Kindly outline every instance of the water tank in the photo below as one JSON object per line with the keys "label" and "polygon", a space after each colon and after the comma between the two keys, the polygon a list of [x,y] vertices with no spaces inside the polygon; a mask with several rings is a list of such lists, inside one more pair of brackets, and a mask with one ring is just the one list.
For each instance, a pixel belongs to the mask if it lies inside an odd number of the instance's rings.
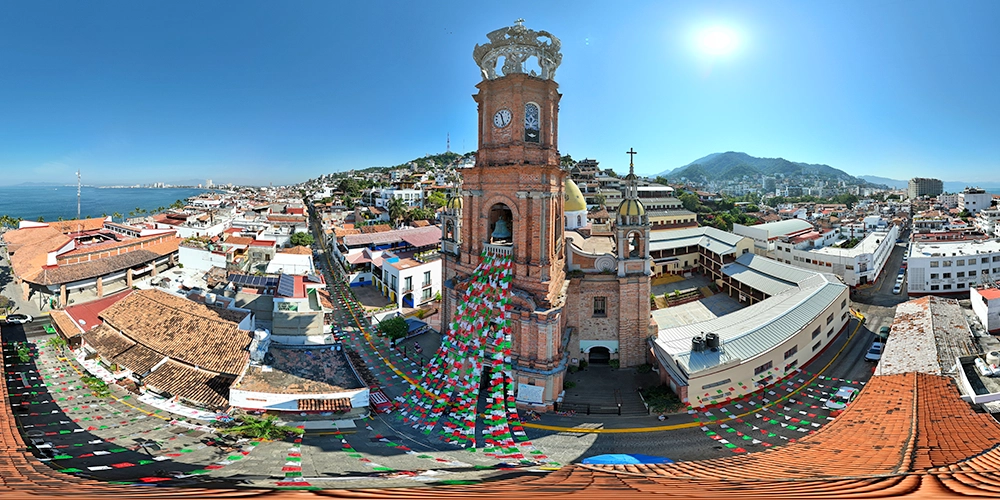
{"label": "water tank", "polygon": [[990,351],[986,356],[986,363],[990,365],[1000,365],[1000,351]]}
{"label": "water tank", "polygon": [[693,337],[692,342],[692,351],[697,352],[704,351],[705,347],[705,340],[701,335]]}
{"label": "water tank", "polygon": [[205,296],[205,304],[210,305],[214,305],[216,301],[217,297],[216,294],[212,293],[207,293]]}
{"label": "water tank", "polygon": [[720,339],[718,333],[707,333],[705,337],[706,346],[710,349],[715,350],[720,346]]}

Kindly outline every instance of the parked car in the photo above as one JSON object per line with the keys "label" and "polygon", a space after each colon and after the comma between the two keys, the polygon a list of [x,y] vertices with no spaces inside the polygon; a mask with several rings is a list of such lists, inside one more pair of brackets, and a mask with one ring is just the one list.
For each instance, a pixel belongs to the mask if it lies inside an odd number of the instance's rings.
{"label": "parked car", "polygon": [[876,341],[872,343],[872,344],[865,356],[865,361],[879,361],[883,352],[884,348],[884,343]]}
{"label": "parked car", "polygon": [[889,326],[883,326],[879,328],[879,330],[877,336],[883,341],[887,339],[891,331]]}
{"label": "parked car", "polygon": [[369,393],[370,401],[370,406],[376,413],[387,414],[391,413],[393,405],[383,391],[379,388],[371,388]]}
{"label": "parked car", "polygon": [[33,321],[33,317],[29,315],[25,314],[13,314],[7,316],[5,320],[7,324],[24,324],[29,323]]}
{"label": "parked car", "polygon": [[901,293],[901,282],[897,282],[894,287],[892,291],[893,294],[897,294],[897,295]]}
{"label": "parked car", "polygon": [[856,397],[859,393],[859,389],[848,386],[843,386],[824,403],[824,407],[834,410],[842,410],[848,406]]}

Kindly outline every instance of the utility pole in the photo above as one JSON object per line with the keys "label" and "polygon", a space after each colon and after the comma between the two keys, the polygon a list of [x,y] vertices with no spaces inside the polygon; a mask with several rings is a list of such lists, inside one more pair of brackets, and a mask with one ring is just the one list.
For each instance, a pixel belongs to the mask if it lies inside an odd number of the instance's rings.
{"label": "utility pole", "polygon": [[77,175],[78,181],[77,198],[78,196],[77,211],[78,231],[82,231],[82,226],[80,221],[81,217],[81,181],[80,170],[78,167]]}

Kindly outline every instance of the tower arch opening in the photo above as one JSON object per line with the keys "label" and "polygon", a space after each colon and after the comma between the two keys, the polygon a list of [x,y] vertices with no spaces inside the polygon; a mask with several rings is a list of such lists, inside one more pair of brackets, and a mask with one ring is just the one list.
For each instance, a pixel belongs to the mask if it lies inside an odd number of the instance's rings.
{"label": "tower arch opening", "polygon": [[497,203],[490,208],[489,217],[489,236],[488,241],[490,244],[513,245],[513,236],[514,232],[512,210],[505,204],[501,203]]}

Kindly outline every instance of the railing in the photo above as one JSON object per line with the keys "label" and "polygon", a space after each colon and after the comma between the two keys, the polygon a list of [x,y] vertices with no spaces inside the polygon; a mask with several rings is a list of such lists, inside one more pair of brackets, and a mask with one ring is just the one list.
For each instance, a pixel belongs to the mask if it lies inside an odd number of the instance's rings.
{"label": "railing", "polygon": [[506,245],[490,244],[488,243],[484,245],[484,250],[488,253],[492,255],[499,256],[513,256],[513,245]]}
{"label": "railing", "polygon": [[415,254],[413,257],[417,262],[425,263],[440,259],[442,255],[438,249],[427,251]]}

